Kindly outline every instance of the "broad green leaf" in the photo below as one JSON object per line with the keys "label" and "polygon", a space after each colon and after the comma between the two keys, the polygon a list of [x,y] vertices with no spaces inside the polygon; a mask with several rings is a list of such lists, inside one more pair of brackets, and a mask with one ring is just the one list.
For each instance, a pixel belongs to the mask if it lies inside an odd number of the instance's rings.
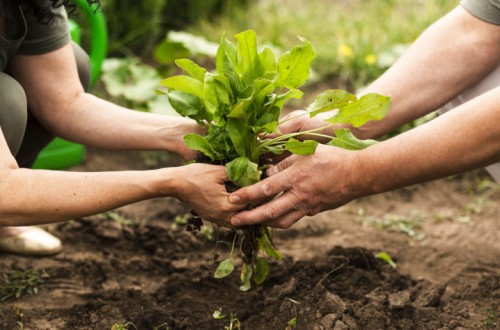
{"label": "broad green leaf", "polygon": [[236,70],[237,55],[236,51],[236,47],[228,39],[223,36],[221,39],[219,47],[217,51],[216,60],[216,68],[219,75],[227,78],[234,94],[236,94],[243,89],[241,85],[240,79]]}
{"label": "broad green leaf", "polygon": [[257,52],[257,46],[256,35],[253,30],[248,30],[236,35],[235,37],[238,41],[237,48],[237,60],[235,68],[241,79],[244,87],[252,85],[255,79],[259,78],[263,75],[265,70],[260,57]]}
{"label": "broad green leaf", "polygon": [[319,142],[312,140],[299,141],[293,138],[291,138],[286,142],[285,147],[285,149],[294,154],[305,155],[313,155]]}
{"label": "broad green leaf", "polygon": [[176,59],[180,58],[189,57],[191,54],[189,50],[185,47],[184,43],[167,40],[163,40],[156,46],[153,52],[153,56],[159,63],[169,65],[173,63]]}
{"label": "broad green leaf", "polygon": [[302,45],[293,47],[291,50],[281,55],[278,60],[278,75],[275,83],[277,87],[285,87],[289,89],[294,89],[303,85],[309,77],[310,71],[310,65],[315,55],[314,50],[310,42],[301,37]]}
{"label": "broad green leaf", "polygon": [[217,121],[225,115],[228,110],[228,107],[230,103],[230,98],[227,90],[224,84],[218,80],[214,78],[211,74],[206,74],[205,77],[204,88],[204,92],[203,96],[204,104],[208,113],[212,114],[213,118]]}
{"label": "broad green leaf", "polygon": [[286,101],[293,98],[295,99],[299,99],[302,98],[303,94],[303,92],[301,90],[297,89],[291,89],[285,93],[280,95],[276,98],[276,102],[273,104],[281,109]]}
{"label": "broad green leaf", "polygon": [[166,87],[176,90],[195,95],[201,99],[203,99],[204,84],[198,80],[192,77],[183,75],[178,75],[180,76],[175,76],[167,78],[161,81],[161,84]]}
{"label": "broad green leaf", "polygon": [[230,259],[226,259],[221,262],[217,268],[214,274],[214,277],[219,279],[222,278],[223,278],[229,275],[233,272],[234,268],[234,264],[233,263]]}
{"label": "broad green leaf", "polygon": [[380,95],[378,94],[372,93],[363,96],[357,101],[346,104],[340,108],[338,113],[325,121],[335,124],[341,123],[346,124],[350,124],[355,127],[359,127],[372,120],[380,120],[385,117],[390,107],[390,97]]}
{"label": "broad green leaf", "polygon": [[307,109],[310,113],[311,118],[315,116],[320,113],[340,108],[346,104],[357,100],[356,96],[348,92],[343,90],[336,89],[334,90],[327,90],[322,93],[316,98],[314,102],[307,107]]}
{"label": "broad green leaf", "polygon": [[175,62],[177,66],[194,78],[195,78],[201,82],[204,82],[205,77],[206,69],[201,67],[189,59],[179,59],[175,61]]}
{"label": "broad green leaf", "polygon": [[230,181],[237,185],[237,186],[242,187],[250,185],[260,181],[261,172],[258,168],[258,165],[252,162],[247,158],[243,157],[239,157],[230,162],[225,165],[227,174]]}
{"label": "broad green leaf", "polygon": [[254,102],[257,107],[260,107],[265,102],[267,98],[273,91],[275,87],[273,82],[267,79],[265,79],[259,78],[254,81],[254,87],[255,93]]}
{"label": "broad green leaf", "polygon": [[210,143],[203,137],[199,135],[195,134],[186,134],[183,139],[187,146],[190,148],[201,152],[212,159],[213,160],[215,160],[219,158],[215,152],[214,151]]}
{"label": "broad green leaf", "polygon": [[335,131],[335,137],[327,144],[349,150],[360,150],[370,146],[377,143],[377,141],[369,139],[365,140],[361,140],[355,137],[349,129],[339,129]]}
{"label": "broad green leaf", "polygon": [[244,120],[237,118],[233,118],[229,117],[227,120],[226,129],[233,144],[237,152],[241,157],[245,157],[249,156],[249,151],[253,144],[254,138],[251,133],[247,124]]}
{"label": "broad green leaf", "polygon": [[275,75],[277,72],[276,73],[277,68],[276,57],[275,53],[268,47],[265,47],[263,51],[259,54],[259,56],[264,67],[265,74],[267,74],[271,73]]}
{"label": "broad green leaf", "polygon": [[250,280],[252,276],[252,269],[249,265],[245,264],[243,264],[241,270],[240,277],[242,284],[239,289],[241,290],[239,291],[248,291],[251,287],[251,282]]}
{"label": "broad green leaf", "polygon": [[265,280],[267,277],[269,273],[269,266],[265,258],[261,257],[258,257],[256,262],[255,269],[254,280],[256,284],[262,284]]}
{"label": "broad green leaf", "polygon": [[194,95],[185,93],[180,91],[173,90],[167,93],[168,98],[170,105],[174,108],[176,112],[183,116],[188,117],[194,117],[202,110],[203,106],[200,99]]}
{"label": "broad green leaf", "polygon": [[293,317],[290,321],[289,319],[288,325],[291,327],[295,327],[297,322],[297,320],[295,316],[294,319]]}

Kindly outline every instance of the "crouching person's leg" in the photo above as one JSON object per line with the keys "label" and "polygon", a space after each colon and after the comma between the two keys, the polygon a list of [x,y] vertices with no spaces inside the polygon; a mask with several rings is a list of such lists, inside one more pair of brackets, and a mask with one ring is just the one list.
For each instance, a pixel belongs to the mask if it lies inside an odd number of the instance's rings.
{"label": "crouching person's leg", "polygon": [[[24,90],[17,81],[7,74],[0,72],[0,126],[12,154],[16,156],[21,148],[25,136],[28,121],[26,96]],[[0,227],[0,252],[34,255],[47,255],[56,253],[60,251],[62,247],[60,240],[38,227]]]}
{"label": "crouching person's leg", "polygon": [[[496,87],[500,86],[500,65],[492,72],[477,84],[471,88],[465,91],[447,104],[442,108],[440,110],[441,113],[446,112]],[[500,163],[496,163],[486,167],[487,171],[493,178],[497,183],[500,183]]]}
{"label": "crouching person's leg", "polygon": [[[19,166],[27,168],[32,166],[41,150],[54,139],[54,135],[38,122],[36,118],[29,114],[25,92],[18,82],[10,76],[0,72],[0,126],[7,141],[10,151],[14,155]],[[28,227],[0,227],[0,252],[28,255],[50,255],[62,251],[62,243],[58,238],[38,227],[30,226]],[[90,68],[88,55],[80,47],[74,44],[74,48],[80,79],[85,90],[89,90],[90,76]]]}

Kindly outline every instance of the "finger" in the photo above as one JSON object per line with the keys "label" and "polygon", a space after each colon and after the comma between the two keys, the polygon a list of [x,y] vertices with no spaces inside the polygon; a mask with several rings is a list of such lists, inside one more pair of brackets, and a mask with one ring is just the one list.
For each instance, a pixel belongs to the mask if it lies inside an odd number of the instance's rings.
{"label": "finger", "polygon": [[273,166],[269,167],[269,168],[266,172],[266,174],[270,177],[277,174],[278,173],[283,171],[288,168],[296,162],[299,158],[300,157],[296,155],[292,155],[284,159],[280,162]]}
{"label": "finger", "polygon": [[255,204],[260,200],[274,196],[290,188],[291,184],[286,181],[283,175],[279,176],[277,175],[271,178],[267,178],[254,184],[250,186],[244,187],[231,194],[229,197],[229,202],[235,204]]}
{"label": "finger", "polygon": [[289,228],[298,221],[306,215],[302,210],[292,210],[279,218],[264,223],[264,225],[269,226],[267,227],[282,229],[287,229]]}
{"label": "finger", "polygon": [[296,196],[289,192],[287,192],[267,203],[250,210],[238,213],[231,217],[231,224],[235,226],[249,225],[266,222],[277,219],[294,210],[297,210],[298,201]]}

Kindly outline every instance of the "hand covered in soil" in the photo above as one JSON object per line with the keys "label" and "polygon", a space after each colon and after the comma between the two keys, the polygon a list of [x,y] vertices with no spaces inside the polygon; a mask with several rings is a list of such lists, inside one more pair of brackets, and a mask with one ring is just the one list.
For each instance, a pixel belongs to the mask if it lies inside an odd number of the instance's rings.
{"label": "hand covered in soil", "polygon": [[229,201],[237,205],[257,204],[257,202],[268,197],[279,195],[267,203],[250,210],[237,213],[231,217],[231,224],[235,226],[263,223],[271,227],[282,228],[288,228],[304,216],[310,216],[325,210],[336,208],[343,205],[357,197],[351,190],[350,174],[358,171],[357,153],[355,152],[319,144],[314,155],[306,156],[292,155],[266,171],[269,177],[253,185],[241,189],[231,194]]}
{"label": "hand covered in soil", "polygon": [[238,205],[228,203],[229,194],[226,190],[225,183],[228,179],[226,173],[225,167],[221,166],[195,163],[176,168],[176,179],[178,183],[174,197],[175,197],[187,204],[200,217],[205,220],[211,221],[223,225],[228,225],[230,216],[243,208]]}

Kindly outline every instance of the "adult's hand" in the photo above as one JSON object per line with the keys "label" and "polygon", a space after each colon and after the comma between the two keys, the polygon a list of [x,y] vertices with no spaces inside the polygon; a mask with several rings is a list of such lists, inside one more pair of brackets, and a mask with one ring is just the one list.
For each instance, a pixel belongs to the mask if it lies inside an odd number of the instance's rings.
{"label": "adult's hand", "polygon": [[358,197],[351,188],[359,186],[351,184],[351,180],[360,170],[356,152],[349,151],[326,145],[319,145],[314,155],[306,156],[292,155],[268,170],[269,177],[251,186],[245,187],[231,194],[229,201],[241,207],[248,204],[254,204],[266,198],[277,196],[267,203],[250,210],[237,213],[231,217],[231,224],[235,226],[263,223],[271,227],[287,229],[304,216],[310,216],[325,210],[336,208]]}
{"label": "adult's hand", "polygon": [[196,163],[175,168],[178,185],[174,196],[189,206],[203,219],[222,225],[228,225],[230,216],[243,208],[243,206],[232,204],[228,202],[229,193],[226,191],[225,184],[228,180],[226,173],[225,167],[213,165]]}

